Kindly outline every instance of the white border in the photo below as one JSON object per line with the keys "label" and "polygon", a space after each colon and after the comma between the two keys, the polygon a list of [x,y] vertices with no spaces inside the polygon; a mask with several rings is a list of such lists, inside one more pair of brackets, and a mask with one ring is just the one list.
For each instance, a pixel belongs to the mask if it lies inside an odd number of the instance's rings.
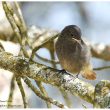
{"label": "white border", "polygon": [[[110,2],[110,0],[6,0],[7,1],[11,1],[11,2],[15,1],[26,2]],[[2,0],[4,1],[6,1],[4,0]]]}

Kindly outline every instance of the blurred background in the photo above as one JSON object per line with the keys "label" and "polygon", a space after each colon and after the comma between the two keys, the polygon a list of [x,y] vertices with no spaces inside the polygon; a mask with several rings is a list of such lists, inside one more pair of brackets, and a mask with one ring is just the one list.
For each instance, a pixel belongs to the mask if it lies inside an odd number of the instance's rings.
{"label": "blurred background", "polygon": [[[82,32],[82,37],[94,44],[94,43],[109,44],[110,42],[110,12],[109,14],[110,8],[110,2],[19,2],[21,7],[24,18],[26,23],[29,28],[33,25],[37,26],[37,27],[50,29],[60,31],[67,25],[68,25],[72,24],[77,25],[81,28]],[[28,95],[28,99],[29,107],[34,108],[42,108],[46,107],[46,104],[40,99],[31,92],[25,84],[27,90],[25,95]],[[63,102],[61,103],[65,103],[65,102],[59,90],[56,88],[46,84],[44,84],[47,91],[50,97],[57,100]],[[77,97],[73,96],[70,93],[69,97],[72,102],[72,107],[75,108],[83,108],[83,104],[88,108],[92,108],[92,105],[84,101]],[[110,76],[109,74],[110,70],[108,69],[108,70],[97,71],[97,79],[94,81],[89,81],[85,79],[83,79],[80,75],[80,78],[94,85],[99,81],[102,80],[106,79],[110,80]],[[93,67],[97,67],[110,65],[110,62],[94,58],[92,58],[92,61]],[[8,85],[4,87],[5,83],[1,84],[0,83],[0,87],[2,90],[0,89],[0,99],[4,100],[6,100],[7,99],[8,95],[7,96],[3,96],[3,90],[4,90],[7,94],[9,90]],[[14,46],[14,44],[7,43],[5,47],[6,47],[7,51],[13,51],[15,55],[19,51],[19,47],[18,45]],[[38,51],[39,55],[45,58],[52,59],[48,50],[44,48],[43,48]],[[1,25],[0,28],[1,33],[6,28],[10,29],[9,27],[8,20],[5,25]],[[4,19],[6,20],[4,12],[0,10],[0,14],[5,18],[0,18],[0,23],[2,24],[4,23]],[[17,91],[19,92],[15,92],[15,94],[19,94],[15,97],[20,96],[19,90]],[[12,46],[9,50],[9,45]],[[47,65],[52,66],[52,65],[47,63]],[[2,9],[2,5],[0,5],[1,10]],[[7,75],[3,77],[5,78],[8,76]],[[39,60],[40,63],[44,63],[42,62]],[[4,99],[2,97],[7,97]],[[9,81],[6,83],[9,84]],[[0,77],[1,78],[4,74]],[[3,78],[1,79],[4,80]],[[22,100],[21,103],[22,105]]]}

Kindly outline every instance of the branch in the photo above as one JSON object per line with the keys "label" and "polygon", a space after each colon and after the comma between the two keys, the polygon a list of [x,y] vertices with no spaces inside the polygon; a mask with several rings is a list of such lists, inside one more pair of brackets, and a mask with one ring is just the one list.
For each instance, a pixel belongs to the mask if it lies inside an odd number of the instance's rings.
{"label": "branch", "polygon": [[90,46],[91,48],[91,52],[93,57],[94,57],[108,61],[110,61],[110,46],[108,45],[99,44],[95,44]]}
{"label": "branch", "polygon": [[32,60],[37,50],[38,50],[42,47],[44,46],[51,41],[52,41],[57,37],[58,37],[59,34],[55,34],[57,35],[51,37],[45,41],[38,45],[32,50],[32,54],[31,55],[30,60]]}
{"label": "branch", "polygon": [[[94,104],[94,86],[77,78],[74,78],[74,76],[70,74],[64,73],[60,73],[62,72],[58,70],[53,68],[48,67],[44,65],[32,62],[30,62],[30,65],[27,61],[29,60],[21,57],[14,57],[13,55],[6,52],[0,52],[0,67],[3,69],[8,70],[14,73],[14,74],[22,77],[27,76],[35,80],[44,82],[45,83],[52,84],[50,85],[56,86],[63,89],[68,92],[76,96],[78,96],[84,100],[92,104]],[[109,99],[108,101],[108,95],[105,100],[106,100],[106,102],[110,101]]]}
{"label": "branch", "polygon": [[18,13],[18,17],[23,28],[24,34],[26,32],[27,28],[22,14],[19,4],[15,1],[14,3],[16,7]]}
{"label": "branch", "polygon": [[[43,94],[44,96],[48,97],[48,94],[40,81],[36,81],[35,79],[35,81],[40,90]],[[48,108],[51,108],[51,103],[47,102],[46,103]]]}
{"label": "branch", "polygon": [[96,83],[95,90],[95,95],[94,93],[95,97],[94,102],[94,107],[97,108],[109,108],[110,106],[110,81],[106,80],[104,80],[100,81],[97,85]]}
{"label": "branch", "polygon": [[47,97],[44,95],[39,92],[41,91],[39,91],[34,87],[29,79],[25,77],[23,77],[24,81],[31,89],[34,93],[42,99],[51,103],[59,107],[60,108],[68,108],[62,104],[61,104],[57,101],[56,101],[51,98]]}
{"label": "branch", "polygon": [[[22,44],[25,45],[26,41],[29,46],[28,38],[27,29],[22,13],[19,5],[17,2],[16,2],[14,2],[16,8],[18,13],[19,24],[18,25],[22,38]],[[14,13],[14,12],[13,11],[13,13]]]}
{"label": "branch", "polygon": [[[19,22],[19,19],[18,19],[11,6],[10,6],[10,4],[7,4],[6,2],[2,2],[2,3],[6,16],[18,40],[18,41],[20,44],[21,45],[21,48],[23,52],[26,57],[29,57],[29,56],[22,41],[23,41],[21,36],[22,36],[22,34],[24,35],[25,34],[23,30],[25,29],[22,27],[21,23]],[[22,32],[22,34],[19,33]],[[21,29],[21,28],[23,28]],[[23,31],[23,32],[22,31]]]}
{"label": "branch", "polygon": [[50,85],[56,86],[60,88],[62,88],[67,91],[68,91],[74,95],[78,96],[84,100],[85,100],[90,103],[93,103],[94,99],[93,101],[94,96],[93,98],[94,91],[94,87],[91,84],[84,82],[77,78],[75,79],[72,75],[65,73],[60,73],[60,71],[56,69],[51,68],[37,63],[33,63],[33,62],[30,64],[27,63],[28,59],[24,59],[21,57],[17,57],[11,56],[13,55],[5,52],[0,52],[0,67],[6,70],[8,70],[12,72],[16,75],[21,76],[21,77],[26,75],[27,76],[35,80],[44,82],[45,83],[52,84]]}
{"label": "branch", "polygon": [[50,60],[43,57],[42,57],[36,53],[35,56],[41,60],[45,62],[50,63],[59,64],[60,62],[52,59]]}
{"label": "branch", "polygon": [[105,69],[110,69],[110,66],[102,66],[104,67],[93,68],[93,70],[98,71]]}
{"label": "branch", "polygon": [[[90,46],[92,56],[103,60],[110,61],[110,45],[105,45],[98,43],[100,44],[90,44],[92,43],[87,41],[89,48]],[[47,34],[46,32],[47,35],[41,36],[39,37],[35,43],[36,44],[33,44],[34,40],[37,36],[34,36],[34,38],[30,38],[31,43],[30,41],[30,43],[35,46],[32,47],[34,47],[38,46],[38,45],[43,43],[45,41],[51,38],[50,36],[53,36],[53,38],[55,34],[59,34],[58,33],[60,34],[60,32],[52,31],[47,30]],[[28,32],[30,35],[34,34],[38,35],[37,34],[39,35],[38,31],[39,32],[40,30],[40,34],[44,33],[44,29],[35,28],[37,29],[35,30],[33,30],[32,27],[28,30]],[[50,35],[50,33],[53,33],[54,35]],[[42,48],[44,46],[45,47],[43,44]],[[55,38],[52,39],[54,40]]]}
{"label": "branch", "polygon": [[16,79],[18,87],[19,87],[22,97],[24,106],[24,108],[27,108],[26,98],[24,89],[22,85],[21,79],[22,78],[18,77]]}
{"label": "branch", "polygon": [[14,83],[15,79],[14,74],[11,80],[10,93],[8,99],[7,108],[11,107],[11,106],[13,99],[14,92],[15,86],[15,81]]}
{"label": "branch", "polygon": [[64,91],[66,90],[60,89],[60,91],[65,101],[66,105],[70,108],[72,107],[72,103],[70,97],[69,99],[69,95],[68,92]]}

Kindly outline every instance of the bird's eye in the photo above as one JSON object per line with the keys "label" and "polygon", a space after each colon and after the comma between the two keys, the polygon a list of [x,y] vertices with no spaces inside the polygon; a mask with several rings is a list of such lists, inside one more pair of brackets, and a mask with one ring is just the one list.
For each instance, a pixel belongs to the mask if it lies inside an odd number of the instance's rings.
{"label": "bird's eye", "polygon": [[74,36],[72,33],[71,36]]}

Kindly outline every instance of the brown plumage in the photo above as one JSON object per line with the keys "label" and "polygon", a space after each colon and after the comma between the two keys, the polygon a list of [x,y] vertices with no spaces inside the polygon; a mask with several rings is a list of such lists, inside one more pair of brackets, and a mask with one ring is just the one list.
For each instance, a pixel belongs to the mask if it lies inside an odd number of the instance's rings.
{"label": "brown plumage", "polygon": [[63,69],[64,69],[69,72],[75,74],[73,73],[78,73],[83,74],[81,75],[87,79],[92,80],[96,79],[96,75],[92,68],[92,66],[90,62],[90,60],[91,54],[89,49],[82,39],[81,38],[81,33],[80,28],[75,25],[68,25],[70,26],[66,26],[62,31],[55,45],[57,55],[61,65]]}

